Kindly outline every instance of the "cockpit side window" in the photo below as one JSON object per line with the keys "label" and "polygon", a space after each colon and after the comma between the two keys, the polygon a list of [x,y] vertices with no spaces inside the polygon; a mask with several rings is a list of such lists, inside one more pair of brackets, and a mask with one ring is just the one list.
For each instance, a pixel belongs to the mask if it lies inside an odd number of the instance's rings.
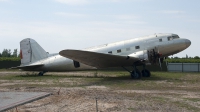
{"label": "cockpit side window", "polygon": [[135,49],[140,49],[140,46],[135,46]]}
{"label": "cockpit side window", "polygon": [[172,38],[174,39],[176,39],[181,38],[177,35],[173,35]]}
{"label": "cockpit side window", "polygon": [[169,36],[171,37],[166,37],[168,38],[168,42],[169,41],[173,40],[173,37]]}

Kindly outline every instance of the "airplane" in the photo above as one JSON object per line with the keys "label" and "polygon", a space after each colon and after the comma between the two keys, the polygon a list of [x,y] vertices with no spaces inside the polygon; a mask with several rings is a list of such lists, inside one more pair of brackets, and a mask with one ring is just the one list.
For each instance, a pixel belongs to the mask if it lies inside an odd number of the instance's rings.
{"label": "airplane", "polygon": [[[145,68],[146,65],[160,65],[164,58],[182,51],[189,47],[191,45],[191,41],[187,39],[181,38],[176,34],[167,34],[161,33],[157,34],[122,41],[93,47],[80,50],[69,49],[63,50],[58,53],[54,54],[50,54],[45,51],[36,41],[30,38],[23,39],[20,43],[20,49],[21,65],[13,68],[15,68],[27,71],[39,71],[38,75],[42,76],[44,73],[53,71],[64,72],[69,71],[88,70],[105,68],[114,67],[121,67],[129,72],[132,79],[139,79],[142,77],[150,77],[151,75],[150,71]],[[137,70],[137,66],[144,66],[142,71]],[[125,67],[132,66],[134,70],[130,71]]]}

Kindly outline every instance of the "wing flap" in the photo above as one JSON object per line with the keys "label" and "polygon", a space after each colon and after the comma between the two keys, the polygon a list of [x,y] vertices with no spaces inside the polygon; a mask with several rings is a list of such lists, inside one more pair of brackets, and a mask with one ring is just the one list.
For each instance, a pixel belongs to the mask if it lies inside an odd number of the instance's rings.
{"label": "wing flap", "polygon": [[85,64],[91,66],[99,68],[112,67],[126,66],[130,66],[133,65],[134,61],[135,62],[140,60],[137,58],[130,57],[117,55],[107,54],[100,53],[88,51],[76,50],[72,50],[66,49],[68,50],[63,50],[59,52],[60,55],[71,59]]}

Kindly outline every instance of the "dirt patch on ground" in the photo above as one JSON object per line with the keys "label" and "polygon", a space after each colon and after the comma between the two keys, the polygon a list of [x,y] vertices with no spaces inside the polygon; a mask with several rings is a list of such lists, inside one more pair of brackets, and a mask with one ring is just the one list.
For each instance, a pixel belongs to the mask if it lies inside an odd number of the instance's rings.
{"label": "dirt patch on ground", "polygon": [[[150,80],[132,81],[129,77],[125,78],[124,77],[120,78],[114,75],[109,76],[112,78],[96,77],[96,76],[88,78],[89,75],[86,74],[86,77],[83,77],[84,73],[79,74],[75,72],[65,74],[63,73],[53,74],[59,76],[55,77],[39,77],[21,77],[17,80],[11,80],[4,78],[17,72],[13,73],[4,72],[0,74],[6,76],[4,77],[2,75],[2,81],[0,78],[0,92],[5,91],[13,92],[18,91],[18,92],[22,91],[37,92],[45,92],[52,93],[52,95],[48,97],[17,107],[18,111],[23,112],[36,112],[40,111],[49,112],[59,111],[76,112],[92,112],[96,111],[96,109],[100,112],[109,112],[114,111],[125,112],[140,111],[144,112],[165,111],[174,111],[178,112],[187,111],[189,112],[194,111],[199,111],[200,107],[200,94],[198,90],[197,92],[199,82],[190,82],[172,81],[168,79],[164,80],[156,80],[154,79]],[[151,89],[145,88],[142,87],[143,85],[147,85],[152,83]],[[140,89],[134,88],[130,90],[131,86],[136,87],[140,87]],[[17,111],[16,109],[12,109],[7,112]],[[79,76],[73,76],[71,74],[75,74]],[[163,89],[166,85],[168,89]],[[96,108],[96,102],[97,100],[97,107],[99,108]],[[69,75],[69,77],[65,76],[62,75]],[[198,75],[194,77],[199,78]]]}

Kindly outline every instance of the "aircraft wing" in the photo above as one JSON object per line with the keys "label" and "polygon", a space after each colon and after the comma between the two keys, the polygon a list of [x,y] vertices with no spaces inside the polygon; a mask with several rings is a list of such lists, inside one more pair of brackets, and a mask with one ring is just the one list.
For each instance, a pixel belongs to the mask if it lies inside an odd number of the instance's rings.
{"label": "aircraft wing", "polygon": [[125,66],[132,66],[134,62],[139,61],[141,61],[137,58],[132,58],[134,57],[127,58],[127,56],[114,55],[110,54],[106,54],[95,52],[88,51],[76,50],[72,50],[66,49],[68,50],[63,50],[59,52],[60,55],[65,57],[79,62],[84,64],[98,68],[114,67]]}

